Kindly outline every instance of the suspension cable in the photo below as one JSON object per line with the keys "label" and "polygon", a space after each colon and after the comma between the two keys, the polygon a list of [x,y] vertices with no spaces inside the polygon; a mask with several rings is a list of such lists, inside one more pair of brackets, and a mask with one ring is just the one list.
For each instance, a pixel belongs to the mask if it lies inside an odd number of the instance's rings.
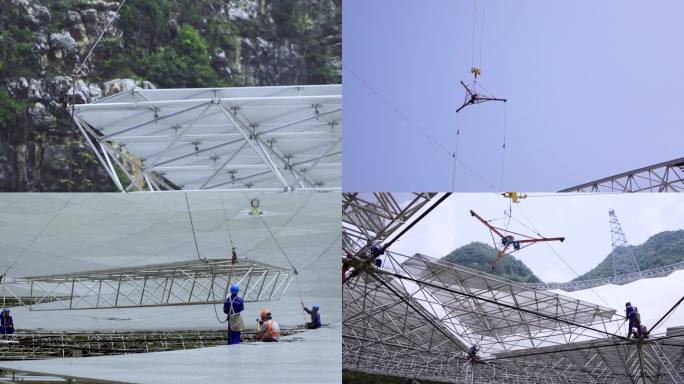
{"label": "suspension cable", "polygon": [[374,94],[386,105],[391,109],[400,117],[412,128],[419,132],[435,145],[439,149],[450,156],[452,155],[452,151],[450,151],[443,145],[437,140],[418,125],[411,120],[398,108],[393,105],[389,100],[384,97],[373,87],[365,80],[347,65],[343,64],[343,66],[367,88]]}
{"label": "suspension cable", "polygon": [[458,147],[460,135],[460,124],[458,124],[457,127],[456,137],[455,144],[455,149],[452,155],[454,159],[452,169],[452,174],[451,191],[455,193],[456,166],[458,162]]}
{"label": "suspension cable", "polygon": [[504,180],[505,171],[506,149],[506,137],[507,131],[506,133],[507,107],[507,103],[504,103],[503,120],[503,136],[502,153],[501,176],[501,185],[500,190],[504,192]]}
{"label": "suspension cable", "polygon": [[196,233],[189,203],[188,194],[186,191],[184,194],[190,223],[192,231],[193,238],[198,260],[204,262],[209,266],[212,279],[210,286],[210,291],[213,302],[214,300],[213,307],[216,318],[219,323],[226,323],[228,320],[227,316],[225,320],[221,320],[216,307],[216,293],[214,287],[215,274],[213,268],[212,264],[206,258],[202,260],[200,253]]}
{"label": "suspension cable", "polygon": [[409,230],[428,215],[429,213],[442,203],[449,197],[451,196],[451,193],[444,193],[439,199],[412,222],[407,226],[400,231],[394,238],[384,244],[382,248],[380,253],[382,253],[401,237]]}
{"label": "suspension cable", "polygon": [[114,16],[110,18],[108,23],[94,43],[86,56],[82,62],[75,67],[74,71],[74,75],[79,76],[79,72],[81,74],[84,66],[90,58],[94,51],[97,46],[113,22],[118,16],[120,11],[124,4],[125,4],[126,0],[122,0],[115,12]]}
{"label": "suspension cable", "polygon": [[[372,256],[365,261],[364,260],[363,266],[366,267],[370,265],[379,255],[384,253],[392,244],[404,235],[404,234],[425,217],[434,209],[447,199],[452,193],[448,192],[443,195],[438,201],[427,209],[416,219],[401,230],[394,238],[387,242],[383,244],[381,249],[376,256]],[[342,282],[344,285],[353,275],[344,278]],[[361,249],[356,255],[366,251],[368,246]]]}
{"label": "suspension cable", "polygon": [[204,261],[207,259],[202,259],[200,253],[194,225],[190,208],[189,203],[188,194],[186,191],[184,194],[189,218],[189,221],[191,226],[194,243],[195,248],[197,256],[197,257],[200,261]]}
{"label": "suspension cable", "polygon": [[482,67],[482,57],[484,38],[485,34],[484,33],[486,4],[486,0],[483,0],[482,12],[482,16],[480,32],[480,43],[479,62],[477,66]]}
{"label": "suspension cable", "polygon": [[[548,242],[544,242],[549,248],[556,256],[558,258],[573,272],[582,283],[588,287],[590,291],[594,294],[609,307],[612,308],[610,304],[590,286],[586,283],[574,269]],[[535,226],[527,216],[522,208],[520,208],[520,211],[533,229],[539,236],[539,234]]]}
{"label": "suspension cable", "polygon": [[337,236],[325,249],[325,250],[318,255],[302,267],[299,269],[304,270],[306,270],[307,269],[330,250],[338,241],[341,238],[342,234],[340,231]]}
{"label": "suspension cable", "polygon": [[69,204],[72,200],[76,194],[72,193],[71,195],[58,210],[32,239],[27,246],[22,249],[22,250],[7,267],[2,275],[3,285],[5,282],[5,278],[7,274],[14,266],[19,260],[31,247],[38,239],[47,229],[52,223],[64,210]]}
{"label": "suspension cable", "polygon": [[433,288],[446,291],[455,294],[471,298],[477,300],[482,301],[518,311],[531,314],[537,316],[569,325],[585,329],[609,336],[615,337],[620,339],[627,340],[626,337],[606,331],[594,328],[572,321],[549,315],[531,310],[512,304],[503,303],[496,300],[478,296],[478,295],[462,291],[421,280],[394,272],[384,271],[382,273],[396,278],[413,282],[420,285],[424,285]]}
{"label": "suspension cable", "polygon": [[[266,222],[261,215],[257,215],[265,228],[266,228],[274,242],[284,257],[290,265],[294,273],[294,278],[297,288],[299,297],[302,304],[303,302],[303,296],[299,280],[299,273],[297,269],[283,247],[282,246],[268,224]],[[299,214],[299,213],[309,201],[312,197],[313,193],[309,192],[307,197],[305,201],[293,215],[293,218]],[[243,193],[247,200],[251,202],[251,200],[247,194],[248,193]],[[306,322],[306,315],[304,315],[305,320]]]}
{"label": "suspension cable", "polygon": [[477,0],[473,0],[473,10],[472,31],[471,56],[471,66],[475,68],[475,51],[476,29],[476,16],[477,4]]}
{"label": "suspension cable", "polygon": [[655,328],[669,316],[684,300],[684,296],[678,300],[658,321],[653,325],[649,331],[649,333],[653,331],[654,327]]}
{"label": "suspension cable", "polygon": [[343,67],[351,74],[358,79],[361,84],[369,90],[398,116],[406,122],[409,126],[423,135],[438,148],[443,152],[447,154],[450,158],[454,158],[456,162],[485,183],[492,191],[498,191],[498,188],[491,183],[466,163],[456,158],[453,151],[451,151],[443,145],[425,130],[411,120],[398,108],[391,103],[388,99],[383,96],[373,87],[357,73],[347,65],[343,63]]}
{"label": "suspension cable", "polygon": [[220,198],[223,212],[224,220],[229,239],[231,252],[231,262],[232,268],[231,279],[235,273],[235,265],[238,260],[236,249],[233,239],[232,234],[230,229],[229,220],[227,216],[224,202],[222,193],[220,196]]}

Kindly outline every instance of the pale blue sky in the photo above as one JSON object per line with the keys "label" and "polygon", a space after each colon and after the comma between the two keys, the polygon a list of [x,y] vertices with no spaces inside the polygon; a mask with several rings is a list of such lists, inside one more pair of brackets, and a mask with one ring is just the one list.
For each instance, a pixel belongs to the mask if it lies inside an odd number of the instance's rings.
{"label": "pale blue sky", "polygon": [[[643,2],[618,0],[588,1],[477,0],[476,31],[479,35],[483,7],[485,14],[481,83],[495,95],[510,99],[505,108],[507,138],[505,190],[553,191],[631,169],[683,156],[682,136],[684,119],[681,97],[684,92],[684,55],[680,49],[684,28],[684,1]],[[434,0],[419,2],[390,0],[344,1],[343,38],[345,125],[343,182],[345,191],[390,191],[450,190],[452,163],[449,153],[455,146],[457,125],[461,127],[458,158],[476,173],[471,173],[462,165],[456,166],[456,191],[487,191],[500,189],[504,104],[494,103],[472,106],[456,114],[465,94],[458,80],[469,80],[473,54],[473,1]],[[402,115],[432,136],[439,146],[411,126]],[[475,41],[475,60],[479,62],[479,37]]]}

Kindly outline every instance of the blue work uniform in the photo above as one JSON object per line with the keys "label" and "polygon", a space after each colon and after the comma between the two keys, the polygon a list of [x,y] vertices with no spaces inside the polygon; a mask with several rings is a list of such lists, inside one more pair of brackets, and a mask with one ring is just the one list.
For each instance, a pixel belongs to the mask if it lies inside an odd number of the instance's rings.
{"label": "blue work uniform", "polygon": [[478,347],[474,345],[472,346],[471,346],[468,352],[468,356],[469,360],[472,364],[476,364],[475,363],[477,359],[477,352],[479,351],[479,347]]}
{"label": "blue work uniform", "polygon": [[[228,315],[232,314],[231,313],[231,305],[232,307],[232,313],[241,313],[244,309],[244,303],[242,298],[237,296],[237,294],[231,294],[230,298],[228,298],[224,301],[223,312]],[[228,321],[228,344],[240,344],[241,332],[237,331],[232,331],[230,328],[230,321]]]}
{"label": "blue work uniform", "polygon": [[320,310],[316,312],[314,316],[313,311],[308,309],[309,308],[304,307],[304,311],[311,315],[311,322],[306,324],[307,329],[316,329],[321,327],[322,323],[321,324]]}
{"label": "blue work uniform", "polygon": [[637,308],[631,305],[626,307],[625,311],[626,313],[626,317],[628,320],[628,334],[627,338],[630,338],[633,332],[633,329],[636,328],[638,337],[642,337],[642,331]]}
{"label": "blue work uniform", "polygon": [[14,332],[14,328],[12,316],[8,316],[0,315],[0,334],[13,334]]}

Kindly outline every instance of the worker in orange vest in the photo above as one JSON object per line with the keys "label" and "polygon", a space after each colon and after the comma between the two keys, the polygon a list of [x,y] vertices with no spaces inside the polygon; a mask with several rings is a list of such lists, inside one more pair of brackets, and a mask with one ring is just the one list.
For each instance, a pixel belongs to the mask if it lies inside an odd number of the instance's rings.
{"label": "worker in orange vest", "polygon": [[258,327],[257,336],[261,341],[268,342],[275,342],[279,341],[280,337],[280,329],[278,323],[273,320],[271,313],[269,309],[262,309],[260,313],[260,319],[257,319]]}

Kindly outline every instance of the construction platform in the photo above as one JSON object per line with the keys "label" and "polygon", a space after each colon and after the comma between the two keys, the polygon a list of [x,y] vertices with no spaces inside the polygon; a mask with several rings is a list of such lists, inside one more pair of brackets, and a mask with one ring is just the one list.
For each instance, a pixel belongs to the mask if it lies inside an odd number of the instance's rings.
{"label": "construction platform", "polygon": [[310,330],[284,337],[280,343],[265,343],[261,342],[164,352],[154,352],[141,354],[45,360],[38,364],[34,361],[12,361],[0,362],[0,367],[5,379],[11,381],[12,375],[24,382],[30,381],[31,377],[67,381],[73,383],[176,383],[199,382],[207,383],[244,382],[271,382],[276,378],[278,383],[332,383],[341,381],[341,368],[340,328],[339,324],[315,330]]}

